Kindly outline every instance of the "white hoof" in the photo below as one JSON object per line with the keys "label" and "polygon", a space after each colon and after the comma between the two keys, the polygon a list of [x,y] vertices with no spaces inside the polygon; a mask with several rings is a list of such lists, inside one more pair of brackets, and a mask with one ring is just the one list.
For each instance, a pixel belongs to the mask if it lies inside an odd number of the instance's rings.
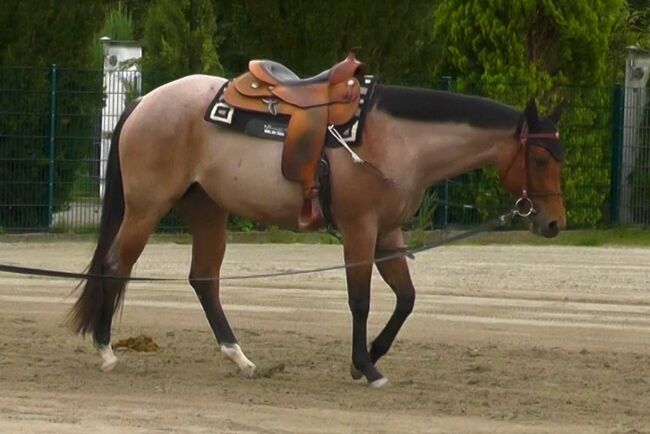
{"label": "white hoof", "polygon": [[100,368],[102,372],[108,372],[112,371],[116,364],[118,360],[114,353],[110,344],[106,345],[101,345],[98,347],[98,351],[101,357],[102,361]]}
{"label": "white hoof", "polygon": [[244,367],[240,367],[240,371],[241,375],[247,378],[250,378],[254,377],[256,369],[256,365],[251,362],[250,364]]}
{"label": "white hoof", "polygon": [[256,365],[247,358],[242,351],[238,344],[224,344],[220,346],[222,353],[236,364],[240,370],[241,374],[246,377],[251,377],[255,375]]}
{"label": "white hoof", "polygon": [[383,387],[389,383],[389,381],[384,377],[381,378],[369,383],[369,387],[374,389],[378,389]]}

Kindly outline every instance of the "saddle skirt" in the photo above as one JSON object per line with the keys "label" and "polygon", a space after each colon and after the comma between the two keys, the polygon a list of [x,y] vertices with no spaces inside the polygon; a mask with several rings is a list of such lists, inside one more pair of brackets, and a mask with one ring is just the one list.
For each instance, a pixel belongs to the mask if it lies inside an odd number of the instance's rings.
{"label": "saddle skirt", "polygon": [[[228,127],[234,130],[251,136],[278,141],[284,141],[286,136],[290,119],[290,115],[280,113],[272,114],[267,106],[266,112],[261,112],[239,109],[228,104],[224,98],[224,94],[228,87],[233,85],[233,81],[229,81],[220,88],[207,108],[204,116],[204,120],[215,124]],[[366,115],[371,105],[372,93],[377,80],[371,75],[364,75],[360,81],[360,96],[355,112],[350,120],[342,124],[334,126],[348,146],[354,147],[360,144]],[[325,138],[324,146],[331,148],[342,147],[335,137],[328,133]]]}

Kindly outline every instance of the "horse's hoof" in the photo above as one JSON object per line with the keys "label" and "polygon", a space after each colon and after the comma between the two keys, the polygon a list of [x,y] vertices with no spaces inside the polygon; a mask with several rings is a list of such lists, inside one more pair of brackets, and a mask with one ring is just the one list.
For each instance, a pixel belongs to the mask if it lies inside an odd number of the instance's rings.
{"label": "horse's hoof", "polygon": [[255,375],[256,369],[256,365],[252,363],[248,365],[240,368],[240,372],[243,377],[249,378],[253,378]]}
{"label": "horse's hoof", "polygon": [[350,369],[350,374],[353,380],[358,380],[362,378],[363,378],[363,372],[355,368],[353,364],[351,364]]}
{"label": "horse's hoof", "polygon": [[109,361],[104,361],[101,366],[100,368],[102,372],[107,372],[105,373],[112,371],[116,365],[118,360],[115,356],[114,359]]}
{"label": "horse's hoof", "polygon": [[110,345],[100,346],[98,348],[100,356],[102,360],[102,363],[99,369],[103,372],[109,372],[113,370],[118,360],[113,351],[111,346]]}
{"label": "horse's hoof", "polygon": [[369,383],[369,387],[374,389],[378,389],[383,387],[387,385],[389,382],[386,377],[382,377],[378,379]]}
{"label": "horse's hoof", "polygon": [[230,343],[226,344],[221,344],[221,352],[236,364],[240,370],[241,374],[246,377],[253,377],[255,373],[256,365],[245,356],[241,349],[239,345],[235,343]]}

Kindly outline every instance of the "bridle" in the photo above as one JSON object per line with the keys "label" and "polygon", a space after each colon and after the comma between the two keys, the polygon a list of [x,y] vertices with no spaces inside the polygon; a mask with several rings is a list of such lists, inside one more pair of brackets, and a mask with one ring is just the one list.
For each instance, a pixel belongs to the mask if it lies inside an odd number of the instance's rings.
{"label": "bridle", "polygon": [[[520,128],[519,141],[519,147],[508,166],[504,174],[504,180],[510,171],[521,152],[524,152],[522,167],[524,178],[520,196],[515,202],[515,211],[518,216],[523,217],[528,217],[532,214],[537,213],[532,198],[538,197],[561,196],[563,192],[530,192],[528,187],[529,182],[528,158],[530,145],[535,146],[543,146],[538,144],[528,143],[532,140],[544,140],[559,141],[560,137],[558,130],[552,132],[530,133],[527,121],[524,119]],[[553,155],[556,160],[560,161],[558,158]]]}

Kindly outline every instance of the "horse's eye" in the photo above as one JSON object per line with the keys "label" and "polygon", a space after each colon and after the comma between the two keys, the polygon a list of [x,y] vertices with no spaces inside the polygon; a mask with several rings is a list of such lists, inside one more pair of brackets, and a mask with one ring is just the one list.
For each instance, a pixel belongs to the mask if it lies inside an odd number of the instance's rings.
{"label": "horse's eye", "polygon": [[535,168],[542,169],[546,168],[548,164],[548,163],[547,159],[541,158],[533,158],[533,163],[535,167]]}

